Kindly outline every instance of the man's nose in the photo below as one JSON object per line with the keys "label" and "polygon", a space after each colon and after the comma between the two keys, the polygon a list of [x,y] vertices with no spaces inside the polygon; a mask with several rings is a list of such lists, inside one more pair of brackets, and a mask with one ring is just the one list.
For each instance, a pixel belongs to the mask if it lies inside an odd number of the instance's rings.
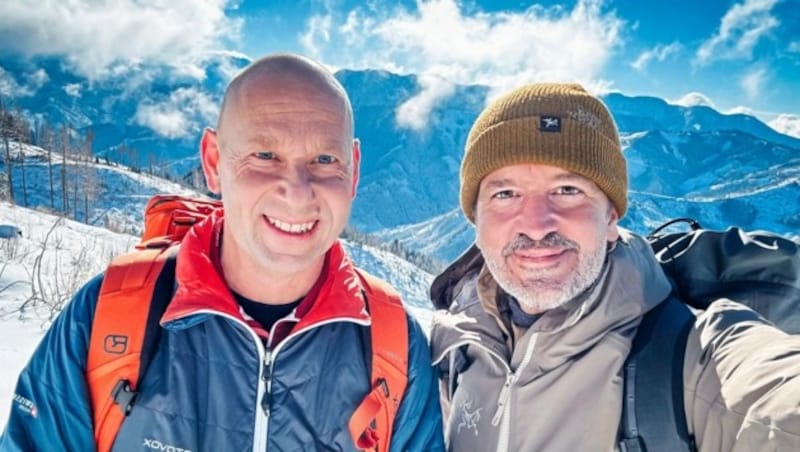
{"label": "man's nose", "polygon": [[282,193],[288,200],[298,202],[306,202],[315,196],[313,185],[313,180],[312,176],[305,165],[288,165],[282,181]]}
{"label": "man's nose", "polygon": [[523,201],[523,205],[516,220],[516,225],[517,233],[524,234],[534,240],[542,240],[549,234],[557,231],[556,213],[546,196],[528,196]]}

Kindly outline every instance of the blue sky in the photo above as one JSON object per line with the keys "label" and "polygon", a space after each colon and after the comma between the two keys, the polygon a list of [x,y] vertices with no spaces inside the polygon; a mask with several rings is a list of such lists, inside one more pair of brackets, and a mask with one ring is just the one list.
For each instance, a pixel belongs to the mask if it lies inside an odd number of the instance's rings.
{"label": "blue sky", "polygon": [[252,56],[279,50],[306,53],[334,67],[375,67],[437,76],[459,83],[475,82],[496,85],[501,90],[518,83],[552,79],[571,79],[587,84],[599,92],[607,90],[655,96],[688,103],[707,102],[722,111],[751,111],[769,122],[779,114],[800,114],[800,44],[800,4],[795,0],[675,0],[668,2],[622,1],[479,1],[436,0],[423,2],[304,1],[290,6],[282,2],[242,2],[235,13],[244,20],[240,50]]}
{"label": "blue sky", "polygon": [[405,124],[416,128],[424,124],[424,113],[458,84],[480,83],[493,87],[492,95],[526,82],[558,80],[579,81],[597,93],[616,90],[630,95],[652,95],[683,104],[708,103],[723,112],[750,112],[784,132],[800,136],[800,0],[688,0],[656,1],[618,0],[529,1],[451,0],[388,1],[314,0],[285,1],[189,0],[73,0],[66,4],[58,0],[14,0],[0,4],[0,54],[11,52],[29,55],[63,55],[80,71],[93,78],[105,77],[127,62],[154,59],[174,64],[178,71],[192,72],[191,64],[181,64],[207,51],[235,50],[254,58],[275,51],[292,51],[314,57],[332,68],[374,68],[420,75],[423,88],[412,104]]}

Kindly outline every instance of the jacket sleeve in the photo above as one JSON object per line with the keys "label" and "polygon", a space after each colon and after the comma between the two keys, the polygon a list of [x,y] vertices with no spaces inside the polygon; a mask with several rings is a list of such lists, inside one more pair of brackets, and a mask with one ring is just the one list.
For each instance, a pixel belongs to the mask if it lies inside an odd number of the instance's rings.
{"label": "jacket sleeve", "polygon": [[687,424],[694,434],[699,451],[800,451],[800,356],[800,336],[787,334],[777,329],[746,306],[726,300],[718,300],[701,314],[688,338],[684,371]]}
{"label": "jacket sleeve", "polygon": [[408,384],[394,423],[390,452],[413,451],[444,451],[441,409],[440,411],[437,377],[431,362],[430,351],[427,340],[417,321],[409,316],[409,355]]}
{"label": "jacket sleeve", "polygon": [[0,440],[0,451],[53,451],[57,450],[86,451],[95,450],[91,409],[85,375],[89,339],[96,302],[102,278],[98,276],[87,283],[64,308],[46,333],[18,378],[8,422]]}

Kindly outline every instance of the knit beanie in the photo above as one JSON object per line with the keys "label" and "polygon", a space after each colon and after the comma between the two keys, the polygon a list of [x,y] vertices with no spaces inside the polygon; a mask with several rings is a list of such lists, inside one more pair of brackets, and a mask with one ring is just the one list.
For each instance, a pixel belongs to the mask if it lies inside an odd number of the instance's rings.
{"label": "knit beanie", "polygon": [[480,113],[469,134],[461,167],[460,194],[461,207],[469,221],[474,222],[474,210],[481,181],[492,172],[506,166],[529,163],[545,164],[562,168],[590,179],[606,193],[621,219],[627,208],[627,170],[615,124],[607,108],[599,99],[589,94],[578,84],[541,83],[523,86],[495,100]]}

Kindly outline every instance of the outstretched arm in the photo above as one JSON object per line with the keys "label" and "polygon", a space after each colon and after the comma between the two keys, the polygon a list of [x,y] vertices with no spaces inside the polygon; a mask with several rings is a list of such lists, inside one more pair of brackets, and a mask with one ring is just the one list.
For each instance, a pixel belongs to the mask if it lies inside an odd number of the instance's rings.
{"label": "outstretched arm", "polygon": [[800,450],[800,355],[800,336],[787,334],[777,329],[745,306],[725,300],[715,301],[699,318],[688,338],[684,373],[687,422],[694,434],[700,451]]}

